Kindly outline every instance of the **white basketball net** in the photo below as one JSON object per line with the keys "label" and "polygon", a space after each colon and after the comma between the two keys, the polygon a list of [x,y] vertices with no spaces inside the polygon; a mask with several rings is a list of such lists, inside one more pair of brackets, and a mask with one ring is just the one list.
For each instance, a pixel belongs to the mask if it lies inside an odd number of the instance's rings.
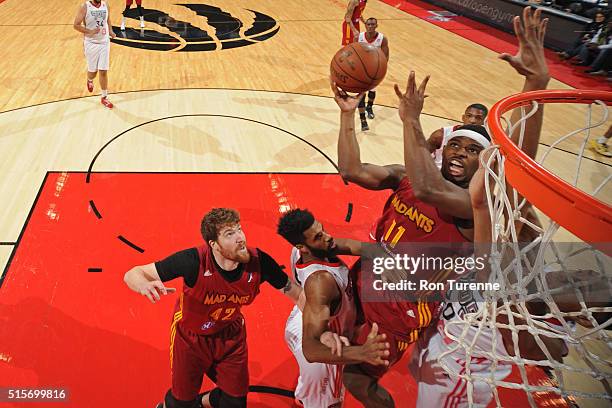
{"label": "white basketball net", "polygon": [[[467,381],[467,392],[470,405],[474,404],[474,383],[488,384],[498,407],[502,406],[498,392],[499,387],[525,391],[531,407],[535,405],[539,393],[553,393],[547,396],[573,402],[576,398],[599,399],[597,405],[609,407],[612,402],[612,342],[607,330],[612,329],[612,318],[598,323],[592,314],[596,312],[612,312],[612,307],[587,307],[588,285],[595,280],[602,290],[608,290],[608,299],[612,299],[612,283],[611,258],[581,241],[573,248],[559,248],[554,239],[560,228],[559,224],[539,212],[540,226],[525,218],[521,211],[527,204],[522,198],[518,206],[514,205],[519,199],[516,190],[507,195],[504,170],[505,158],[496,145],[492,146],[493,154],[486,164],[486,191],[492,224],[491,281],[500,283],[502,290],[483,293],[484,303],[477,312],[466,314],[463,320],[446,322],[445,333],[453,342],[448,350],[441,355],[439,362],[450,376]],[[582,137],[573,180],[565,180],[576,186],[583,156],[592,129],[597,128],[597,135],[605,134],[608,109],[605,103],[598,101],[589,107],[585,126],[560,138],[545,151],[539,162],[543,165],[554,147],[569,138]],[[530,353],[519,348],[519,333],[529,332],[547,358],[540,360],[531,360],[523,356]],[[570,355],[558,363],[543,341],[547,339],[563,339]],[[561,311],[552,297],[561,291],[574,295],[580,307],[571,311]],[[523,108],[520,122],[507,125],[509,135],[520,125],[519,145],[522,145],[525,121],[537,111],[538,103],[532,101],[532,108],[527,114]],[[495,378],[497,366],[513,364],[520,374],[520,381]],[[515,356],[498,351],[505,350],[499,329],[511,330]],[[530,366],[547,370],[550,381],[536,383],[528,381],[528,372],[534,371]],[[537,238],[526,246],[518,244],[518,229],[530,228]],[[536,316],[528,310],[527,303],[535,300],[546,303],[545,314]],[[459,371],[456,365],[446,364],[446,357],[456,358],[458,354],[465,358],[465,368]],[[566,278],[566,283],[554,287],[545,276],[550,272]],[[573,272],[579,269],[592,271],[592,278],[576,280]],[[602,169],[611,173],[591,194],[596,196],[612,178],[612,173],[602,164]],[[580,315],[583,324],[588,321],[592,327],[586,328],[571,321]],[[601,109],[602,119],[596,123],[591,122],[592,114]],[[557,324],[552,326],[543,321],[550,318],[558,319]],[[476,361],[480,364],[477,374],[471,367]],[[491,369],[481,370],[483,358]],[[488,342],[478,341],[480,336],[488,336]],[[508,323],[497,322],[499,316],[503,317]],[[494,160],[500,165],[492,169]],[[483,348],[480,344],[490,344]]]}

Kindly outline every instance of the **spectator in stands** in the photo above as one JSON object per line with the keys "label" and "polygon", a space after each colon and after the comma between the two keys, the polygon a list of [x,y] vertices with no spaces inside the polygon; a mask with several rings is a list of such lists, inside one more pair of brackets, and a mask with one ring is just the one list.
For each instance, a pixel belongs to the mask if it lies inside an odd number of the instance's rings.
{"label": "spectator in stands", "polygon": [[581,65],[585,66],[591,64],[599,55],[602,49],[601,47],[607,45],[609,42],[610,36],[612,33],[612,21],[608,21],[606,25],[600,28],[593,38],[584,44],[582,46],[575,61],[571,63],[577,65]]}
{"label": "spectator in stands", "polygon": [[588,74],[595,75],[609,75],[611,64],[612,66],[612,21],[608,25],[608,34],[606,43],[598,46],[598,52],[599,52],[597,56],[591,65],[589,70],[584,71]]}
{"label": "spectator in stands", "polygon": [[590,23],[585,26],[583,31],[581,32],[581,36],[575,41],[572,47],[567,50],[558,53],[559,57],[563,60],[572,58],[578,55],[585,48],[585,44],[589,43],[597,34],[607,23],[605,14],[600,10],[595,16],[594,20]]}

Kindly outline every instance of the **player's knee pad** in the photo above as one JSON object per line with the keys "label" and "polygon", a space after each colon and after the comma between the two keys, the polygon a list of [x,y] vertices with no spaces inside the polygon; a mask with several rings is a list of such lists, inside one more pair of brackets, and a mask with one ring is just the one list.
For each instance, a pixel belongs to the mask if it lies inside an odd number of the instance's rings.
{"label": "player's knee pad", "polygon": [[196,397],[195,399],[188,401],[178,400],[172,395],[171,390],[168,390],[165,396],[164,400],[166,408],[202,408],[201,401],[201,397]]}
{"label": "player's knee pad", "polygon": [[142,18],[143,14],[143,9],[141,5],[137,3],[137,9],[140,17],[141,16]]}
{"label": "player's knee pad", "polygon": [[365,108],[365,94],[361,99],[358,105],[358,108]]}
{"label": "player's knee pad", "polygon": [[247,408],[247,396],[235,397],[223,392],[220,388],[215,388],[210,392],[209,397],[209,402],[213,408]]}

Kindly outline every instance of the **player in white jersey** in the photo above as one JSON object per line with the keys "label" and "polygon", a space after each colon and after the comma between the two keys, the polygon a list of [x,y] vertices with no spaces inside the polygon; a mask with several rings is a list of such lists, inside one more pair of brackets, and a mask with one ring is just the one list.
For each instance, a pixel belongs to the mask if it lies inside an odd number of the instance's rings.
{"label": "player in white jersey", "polygon": [[91,0],[82,4],[78,11],[73,24],[74,29],[84,34],[84,51],[87,62],[87,90],[92,93],[94,88],[93,81],[99,71],[100,76],[99,80],[102,92],[101,104],[112,110],[113,105],[108,98],[108,78],[110,47],[110,38],[115,38],[116,36],[112,28],[110,17],[110,10],[106,1],[96,0]]}
{"label": "player in white jersey", "polygon": [[[358,42],[372,45],[381,48],[388,61],[389,57],[389,52],[388,39],[383,34],[376,31],[377,27],[378,27],[376,18],[370,17],[365,21],[366,31],[359,33]],[[369,119],[374,119],[375,116],[373,112],[373,105],[376,95],[376,88],[369,90],[367,96],[368,98],[367,107],[365,101],[365,94],[358,105],[361,123],[362,131],[367,131],[369,128],[366,118],[366,112]]]}
{"label": "player in white jersey", "polygon": [[[442,152],[444,147],[450,138],[450,134],[455,130],[462,125],[456,125],[454,126],[447,126],[434,131],[429,137],[427,141],[429,149],[434,157],[435,163],[439,169],[441,168],[442,162]],[[483,126],[488,113],[488,109],[484,105],[477,103],[468,106],[461,118],[464,126],[470,124]]]}
{"label": "player in white jersey", "polygon": [[377,335],[377,328],[375,324],[366,343],[361,346],[350,346],[349,342],[355,328],[357,312],[353,294],[353,289],[348,267],[335,255],[340,254],[360,255],[361,242],[340,239],[336,242],[308,210],[295,209],[285,213],[279,222],[278,233],[294,246],[291,255],[291,267],[296,283],[303,286],[305,299],[303,313],[295,306],[288,319],[285,331],[286,342],[298,362],[300,373],[294,396],[307,408],[325,408],[341,406],[344,398],[344,387],[342,381],[342,365],[367,361],[373,364],[389,364],[386,360],[389,344],[385,342],[385,335]]}

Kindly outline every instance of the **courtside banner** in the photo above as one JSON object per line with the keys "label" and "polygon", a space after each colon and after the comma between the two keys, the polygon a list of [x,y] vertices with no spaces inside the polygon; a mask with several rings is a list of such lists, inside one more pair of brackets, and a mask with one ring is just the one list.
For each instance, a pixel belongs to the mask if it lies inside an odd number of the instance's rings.
{"label": "courtside banner", "polygon": [[[511,33],[513,32],[513,16],[522,15],[523,8],[528,4],[524,1],[512,0],[422,0],[428,3],[441,7],[456,14],[484,23]],[[583,17],[547,7],[540,7],[543,13],[543,17],[549,19],[545,41],[545,46],[557,50],[565,49],[571,46],[578,37],[586,24],[592,20]]]}
{"label": "courtside banner", "polygon": [[528,243],[498,245],[463,243],[391,243],[365,243],[358,271],[359,294],[361,302],[418,302],[460,301],[467,298],[481,300],[489,299],[506,300],[514,302],[553,302],[579,305],[584,300],[601,303],[595,306],[605,307],[612,301],[612,258],[605,253],[612,254],[612,243],[598,244],[598,250],[583,242],[565,243],[554,242],[544,246]]}

